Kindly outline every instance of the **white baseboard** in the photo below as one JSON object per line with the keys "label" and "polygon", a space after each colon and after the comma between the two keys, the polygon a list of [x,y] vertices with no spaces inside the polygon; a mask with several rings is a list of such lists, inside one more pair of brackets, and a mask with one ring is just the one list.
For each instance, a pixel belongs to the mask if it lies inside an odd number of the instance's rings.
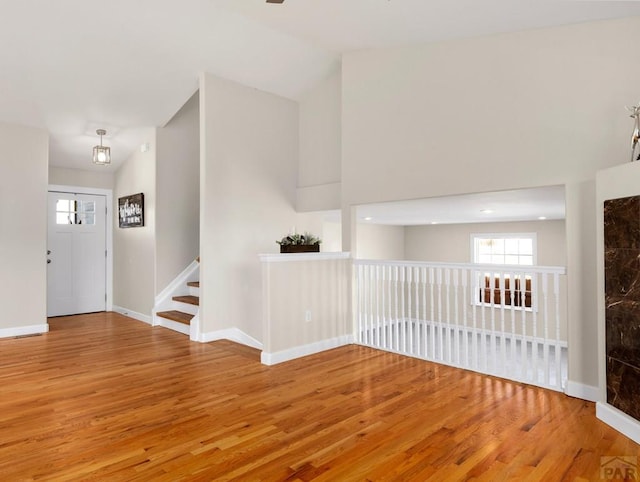
{"label": "white baseboard", "polygon": [[579,383],[568,380],[567,381],[565,389],[565,394],[574,397],[593,402],[596,402],[600,400],[600,388],[596,386],[592,386]]}
{"label": "white baseboard", "polygon": [[49,325],[45,323],[45,324],[16,327],[0,329],[0,338],[8,338],[12,337],[23,336],[46,333],[49,331]]}
{"label": "white baseboard", "polygon": [[267,353],[263,351],[261,355],[261,362],[266,365],[273,365],[324,351],[353,343],[354,340],[352,335],[344,335],[342,336],[325,340],[272,353]]}
{"label": "white baseboard", "polygon": [[606,403],[598,402],[596,405],[596,414],[597,418],[631,439],[640,445],[640,422],[634,419],[628,415]]}
{"label": "white baseboard", "polygon": [[227,329],[221,330],[201,334],[198,340],[199,341],[204,343],[224,339],[232,341],[261,350],[263,347],[262,343],[248,335],[239,329],[237,328],[231,328]]}
{"label": "white baseboard", "polygon": [[113,311],[118,313],[148,324],[150,325],[154,324],[151,316],[142,314],[113,304]]}

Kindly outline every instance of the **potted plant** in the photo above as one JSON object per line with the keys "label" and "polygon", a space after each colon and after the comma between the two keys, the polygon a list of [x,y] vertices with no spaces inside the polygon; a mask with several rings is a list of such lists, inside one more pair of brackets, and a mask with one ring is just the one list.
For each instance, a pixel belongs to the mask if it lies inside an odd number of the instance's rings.
{"label": "potted plant", "polygon": [[280,245],[280,253],[286,253],[315,252],[319,252],[321,240],[317,237],[309,233],[302,234],[290,234],[275,242]]}

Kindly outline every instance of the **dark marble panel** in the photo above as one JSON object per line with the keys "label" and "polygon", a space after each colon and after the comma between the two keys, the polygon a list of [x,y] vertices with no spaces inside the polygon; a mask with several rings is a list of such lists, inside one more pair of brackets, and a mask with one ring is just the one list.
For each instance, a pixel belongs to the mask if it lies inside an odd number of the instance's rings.
{"label": "dark marble panel", "polygon": [[605,249],[605,301],[607,306],[618,302],[623,299],[636,301],[640,301],[640,249],[628,249],[624,248],[612,249]]}
{"label": "dark marble panel", "polygon": [[604,209],[605,259],[606,344],[607,362],[607,402],[640,421],[640,196],[605,201]]}
{"label": "dark marble panel", "polygon": [[632,417],[640,421],[640,369],[635,368],[625,364],[613,358],[607,357],[607,402]]}
{"label": "dark marble panel", "polygon": [[605,249],[610,248],[640,248],[640,196],[631,197],[608,200],[604,201],[604,231]]}
{"label": "dark marble panel", "polygon": [[606,353],[608,357],[612,357],[625,362],[628,364],[640,369],[640,302],[624,300],[612,306],[608,306],[606,312]]}

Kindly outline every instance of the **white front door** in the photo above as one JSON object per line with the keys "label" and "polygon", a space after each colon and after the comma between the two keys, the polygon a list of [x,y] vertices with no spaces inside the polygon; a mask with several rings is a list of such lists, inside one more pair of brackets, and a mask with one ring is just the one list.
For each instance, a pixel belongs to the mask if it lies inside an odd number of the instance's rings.
{"label": "white front door", "polygon": [[106,311],[106,196],[57,192],[49,192],[48,205],[48,255],[47,316],[57,316],[102,311]]}

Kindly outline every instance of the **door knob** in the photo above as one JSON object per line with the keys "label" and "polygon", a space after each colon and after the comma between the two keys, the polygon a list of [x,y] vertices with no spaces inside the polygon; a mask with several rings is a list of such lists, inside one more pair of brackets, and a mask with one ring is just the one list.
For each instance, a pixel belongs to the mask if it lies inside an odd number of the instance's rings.
{"label": "door knob", "polygon": [[47,264],[50,264],[52,262],[51,259],[47,259]]}

